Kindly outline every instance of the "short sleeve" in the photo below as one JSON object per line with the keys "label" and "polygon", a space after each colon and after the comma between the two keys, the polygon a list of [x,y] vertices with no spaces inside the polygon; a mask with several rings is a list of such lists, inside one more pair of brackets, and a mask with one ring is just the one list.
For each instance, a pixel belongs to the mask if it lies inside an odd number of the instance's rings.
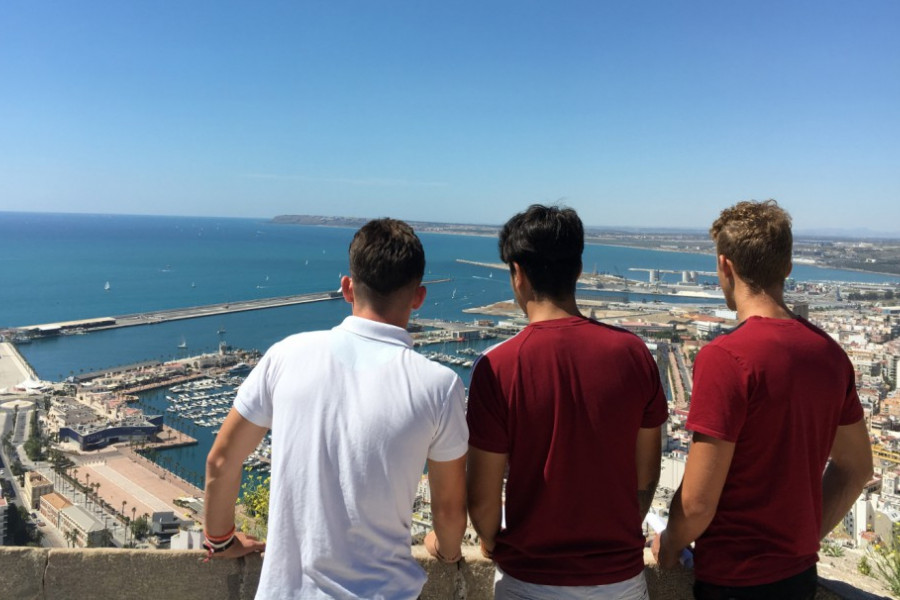
{"label": "short sleeve", "polygon": [[857,422],[863,418],[864,414],[856,387],[855,373],[852,364],[849,359],[845,359],[848,372],[848,383],[844,401],[839,421],[839,426],[850,425]]}
{"label": "short sleeve", "polygon": [[736,442],[742,429],[747,416],[749,393],[749,375],[741,363],[731,354],[717,345],[707,345],[698,353],[695,363],[693,381],[693,389],[686,429],[728,442]]}
{"label": "short sleeve", "polygon": [[649,389],[648,400],[642,417],[641,428],[654,428],[660,426],[666,422],[668,418],[668,407],[666,398],[662,386],[660,378],[659,369],[650,352],[644,346],[644,358],[646,373],[646,379],[649,383]]}
{"label": "short sleeve", "polygon": [[234,402],[235,409],[246,419],[257,426],[271,428],[273,410],[269,382],[269,373],[271,369],[273,348],[267,352],[241,385]]}
{"label": "short sleeve", "polygon": [[468,448],[468,431],[465,415],[465,389],[459,377],[455,376],[447,397],[436,432],[428,452],[428,460],[441,462],[458,459],[466,453]]}
{"label": "short sleeve", "polygon": [[488,452],[509,453],[508,424],[508,407],[500,385],[490,363],[490,354],[483,354],[474,365],[470,386],[467,415],[466,417],[469,428],[469,445]]}

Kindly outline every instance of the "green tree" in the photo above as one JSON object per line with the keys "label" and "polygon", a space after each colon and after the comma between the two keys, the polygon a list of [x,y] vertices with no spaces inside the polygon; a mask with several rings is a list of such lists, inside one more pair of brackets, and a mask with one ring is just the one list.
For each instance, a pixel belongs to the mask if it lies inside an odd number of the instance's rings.
{"label": "green tree", "polygon": [[133,520],[130,525],[130,529],[132,534],[132,539],[145,539],[151,530],[148,516],[145,514]]}
{"label": "green tree", "polygon": [[87,546],[90,547],[113,547],[113,537],[109,529],[103,529],[96,538],[89,538]]}
{"label": "green tree", "polygon": [[76,547],[78,540],[78,535],[76,530],[70,529],[63,535],[66,539],[67,543],[70,547]]}
{"label": "green tree", "polygon": [[28,518],[28,511],[24,507],[16,505],[15,510],[7,510],[7,535],[11,546],[26,546],[31,540],[29,533],[27,524]]}

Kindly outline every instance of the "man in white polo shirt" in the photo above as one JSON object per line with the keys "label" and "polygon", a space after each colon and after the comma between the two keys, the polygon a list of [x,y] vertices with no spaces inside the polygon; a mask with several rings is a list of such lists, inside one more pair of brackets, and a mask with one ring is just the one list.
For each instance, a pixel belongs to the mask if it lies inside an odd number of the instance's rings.
{"label": "man in white polo shirt", "polygon": [[[343,277],[340,288],[353,313],[332,330],[295,334],[274,345],[244,382],[207,458],[205,544],[211,556],[229,558],[266,549],[257,598],[358,598],[415,599],[424,585],[425,575],[410,554],[410,531],[413,500],[427,458],[434,527],[425,544],[441,561],[458,562],[465,525],[465,459],[468,437],[464,411],[464,386],[456,374],[415,352],[406,328],[411,312],[422,305],[427,291],[421,285],[425,262],[422,244],[407,224],[390,218],[371,221],[357,232],[350,246],[350,277]],[[272,432],[272,468],[267,545],[234,531],[234,507],[239,489],[243,462],[270,428]]]}

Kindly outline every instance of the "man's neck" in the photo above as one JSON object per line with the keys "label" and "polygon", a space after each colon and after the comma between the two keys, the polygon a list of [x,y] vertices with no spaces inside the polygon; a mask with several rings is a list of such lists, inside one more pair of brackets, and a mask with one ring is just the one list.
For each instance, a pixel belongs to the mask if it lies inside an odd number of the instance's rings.
{"label": "man's neck", "polygon": [[530,323],[534,323],[576,316],[582,316],[578,309],[574,296],[566,299],[559,300],[547,298],[529,300],[524,308],[527,317]]}
{"label": "man's neck", "polygon": [[410,316],[410,311],[395,311],[395,313],[382,313],[365,306],[353,305],[352,314],[357,317],[406,329]]}
{"label": "man's neck", "polygon": [[755,292],[746,287],[739,286],[735,291],[735,303],[737,308],[738,320],[742,322],[749,318],[754,316],[777,319],[792,319],[796,317],[784,302],[782,288]]}

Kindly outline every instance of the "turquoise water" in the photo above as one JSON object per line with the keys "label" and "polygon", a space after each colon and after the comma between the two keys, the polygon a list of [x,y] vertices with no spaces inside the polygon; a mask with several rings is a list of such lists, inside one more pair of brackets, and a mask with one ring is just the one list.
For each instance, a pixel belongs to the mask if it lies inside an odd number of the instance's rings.
{"label": "turquoise water", "polygon": [[[270,224],[264,220],[240,219],[13,213],[0,213],[0,328],[142,312],[153,310],[337,289],[340,274],[348,272],[346,252],[354,230]],[[166,359],[178,356],[178,344],[184,339],[191,354],[216,350],[221,337],[235,347],[264,349],[291,332],[330,327],[348,314],[348,306],[340,301],[309,304],[43,340],[22,347],[22,352],[42,377],[49,379],[152,359]],[[498,262],[495,238],[423,234],[429,279],[452,278],[450,282],[431,285],[420,316],[458,320],[473,318],[460,311],[511,297],[505,272],[456,262],[457,258],[485,262]],[[585,248],[584,267],[639,278],[646,274],[627,271],[628,267],[714,271],[712,256],[593,245]],[[900,281],[898,277],[796,266],[793,275],[797,280]],[[674,281],[677,275],[663,275]]]}
{"label": "turquoise water", "polygon": [[[0,328],[123,314],[336,289],[340,274],[347,274],[347,249],[354,230],[271,224],[264,220],[244,219],[14,213],[0,213]],[[331,327],[349,313],[349,306],[340,300],[105,331],[86,335],[50,338],[21,346],[22,353],[43,379],[58,380],[74,374],[152,359],[165,359],[214,351],[222,338],[234,347],[263,350],[290,333]],[[431,285],[419,316],[452,320],[472,320],[461,310],[511,298],[507,275],[502,271],[458,263],[456,259],[498,263],[495,238],[422,234],[427,257],[426,279],[452,279],[448,282]],[[714,271],[715,265],[711,256],[606,246],[587,246],[584,257],[585,269],[617,273],[639,279],[643,274],[626,271],[629,267]],[[171,451],[164,465],[183,474],[200,473],[212,438],[211,431],[191,432],[201,443],[196,447]],[[869,282],[900,281],[898,277],[823,269],[797,264],[792,275],[798,280],[864,281]],[[160,411],[165,408],[164,392],[149,392],[141,399],[149,409]],[[188,350],[177,349],[183,339]],[[459,370],[465,381],[469,370]]]}

